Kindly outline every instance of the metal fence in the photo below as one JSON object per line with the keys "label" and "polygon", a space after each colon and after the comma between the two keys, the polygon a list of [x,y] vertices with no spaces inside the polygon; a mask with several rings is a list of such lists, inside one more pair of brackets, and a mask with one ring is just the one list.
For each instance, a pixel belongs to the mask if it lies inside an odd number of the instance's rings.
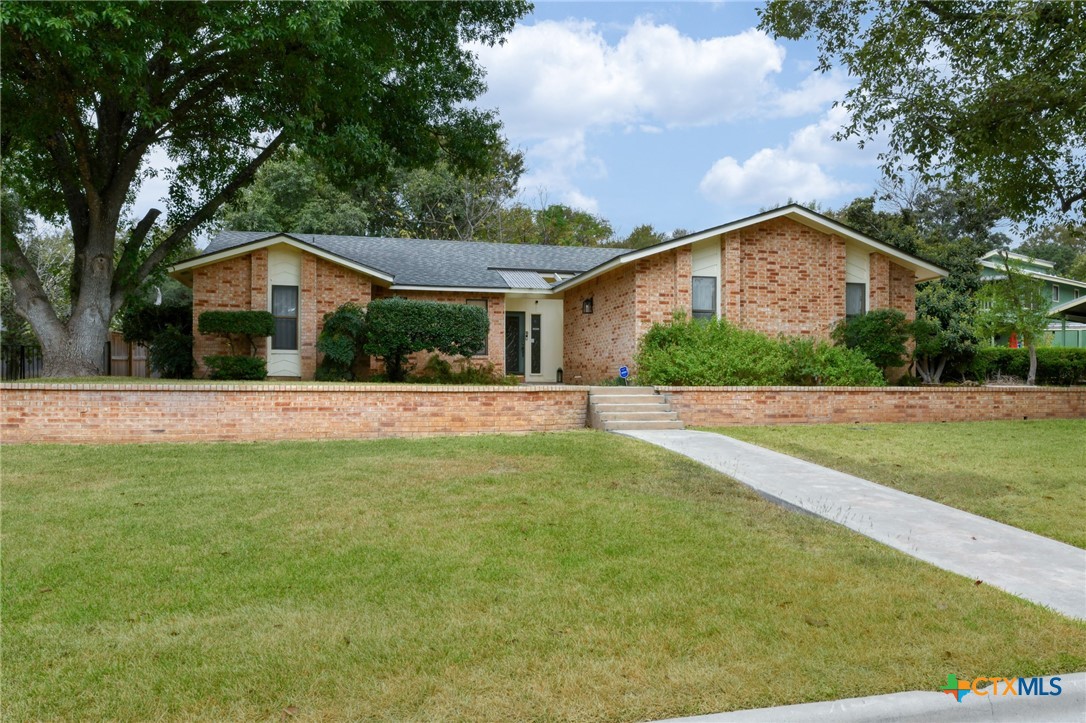
{"label": "metal fence", "polygon": [[16,380],[40,376],[43,368],[43,360],[40,349],[36,347],[21,345],[6,345],[0,347],[0,379],[7,380]]}

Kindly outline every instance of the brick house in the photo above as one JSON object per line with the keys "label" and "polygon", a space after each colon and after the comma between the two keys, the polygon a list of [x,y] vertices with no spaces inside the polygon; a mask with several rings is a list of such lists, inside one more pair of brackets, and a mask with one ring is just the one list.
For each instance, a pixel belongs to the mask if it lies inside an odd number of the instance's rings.
{"label": "brick house", "polygon": [[[260,348],[272,377],[312,379],[318,362],[315,346],[323,315],[350,300],[364,305],[372,299],[391,296],[480,305],[490,317],[489,342],[478,358],[530,382],[590,383],[616,377],[618,367],[631,364],[640,337],[653,323],[669,320],[677,309],[698,317],[722,317],[742,327],[770,334],[827,337],[836,320],[872,309],[893,307],[913,316],[915,284],[947,276],[945,270],[797,205],[790,205],[639,250],[226,231],[217,236],[201,255],[173,266],[170,274],[193,288],[193,317],[212,309],[269,309],[277,318],[277,333]],[[227,352],[219,338],[196,335],[194,353],[202,376],[202,356]]]}

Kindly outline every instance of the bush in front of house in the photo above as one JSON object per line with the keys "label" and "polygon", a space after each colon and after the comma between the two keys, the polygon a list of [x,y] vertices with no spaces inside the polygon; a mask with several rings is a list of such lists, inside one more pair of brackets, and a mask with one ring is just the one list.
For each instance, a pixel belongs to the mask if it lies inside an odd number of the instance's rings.
{"label": "bush in front of house", "polygon": [[[1036,349],[1037,357],[1037,368],[1036,383],[1044,385],[1072,385],[1086,383],[1086,349],[1053,347],[1041,347]],[[1011,376],[1026,379],[1029,367],[1029,350],[1025,348],[987,347],[978,350],[968,369],[968,374],[982,383],[998,376]]]}
{"label": "bush in front of house", "polygon": [[267,376],[266,361],[260,357],[233,355],[213,355],[204,357],[204,362],[209,370],[209,378],[216,380],[264,380]]}
{"label": "bush in front of house", "polygon": [[839,345],[858,350],[877,367],[883,370],[900,366],[904,363],[907,351],[906,346],[912,334],[911,325],[904,313],[896,309],[877,309],[861,315],[838,322],[832,330],[831,337]]}
{"label": "bush in front of house", "polygon": [[[220,380],[264,380],[267,375],[266,360],[255,355],[257,348],[253,338],[272,336],[275,330],[274,316],[268,311],[235,310],[231,311],[207,311],[200,314],[197,325],[200,334],[224,336],[231,350],[231,355],[214,355],[202,357],[208,369],[210,378]],[[239,354],[234,342],[244,343],[251,355]]]}
{"label": "bush in front of house", "polygon": [[655,324],[642,339],[636,359],[639,383],[670,386],[759,386],[814,385],[877,386],[885,384],[881,372],[859,352],[841,347],[834,347],[826,342],[801,339],[773,339],[754,331],[740,329],[723,320],[691,320],[680,314],[667,324]]}
{"label": "bush in front of house", "polygon": [[148,363],[162,378],[183,379],[191,378],[193,372],[192,301],[191,290],[178,282],[170,279],[158,283],[149,284],[127,298],[117,317],[123,337],[126,342],[144,345],[148,350]]}
{"label": "bush in front of house", "polygon": [[206,311],[200,314],[198,321],[198,329],[200,334],[224,336],[234,350],[234,341],[239,337],[244,339],[255,349],[252,339],[256,337],[266,337],[274,335],[275,325],[274,317],[270,311],[251,311],[245,310],[221,311]]}
{"label": "bush in front of house", "polygon": [[405,380],[407,372],[407,356],[420,351],[440,352],[450,356],[472,356],[485,347],[490,322],[485,310],[474,306],[394,298],[373,300],[368,304],[366,316],[366,338],[363,348],[364,352],[383,359],[388,380],[396,382]]}
{"label": "bush in front of house", "polygon": [[825,341],[805,338],[789,338],[781,341],[789,357],[788,384],[800,386],[884,386],[885,376],[861,351],[831,344]]}
{"label": "bush in front of house", "polygon": [[188,379],[192,377],[194,368],[193,352],[193,337],[175,325],[167,325],[164,329],[155,334],[148,348],[148,361],[152,369],[158,372],[160,377],[170,379]]}
{"label": "bush in front of house", "polygon": [[316,343],[316,350],[322,354],[322,360],[316,370],[316,380],[321,381],[347,381],[359,378],[355,367],[366,358],[363,348],[366,336],[366,309],[355,303],[349,302],[324,315],[322,329]]}

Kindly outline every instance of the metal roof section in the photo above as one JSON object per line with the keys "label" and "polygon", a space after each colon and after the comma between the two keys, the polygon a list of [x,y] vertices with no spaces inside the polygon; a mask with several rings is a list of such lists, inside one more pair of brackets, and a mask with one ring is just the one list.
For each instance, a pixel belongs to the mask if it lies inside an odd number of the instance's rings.
{"label": "metal roof section", "polygon": [[552,288],[552,284],[545,280],[541,274],[535,271],[494,269],[505,281],[511,289],[543,289],[548,291]]}

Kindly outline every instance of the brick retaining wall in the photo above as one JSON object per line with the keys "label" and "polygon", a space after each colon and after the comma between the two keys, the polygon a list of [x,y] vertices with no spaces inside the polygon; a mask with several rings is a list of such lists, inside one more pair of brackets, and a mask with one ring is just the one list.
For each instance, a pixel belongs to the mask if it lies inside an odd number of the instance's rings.
{"label": "brick retaining wall", "polygon": [[48,442],[59,443],[124,443],[275,440],[358,439],[509,432],[556,431],[584,428],[586,421],[587,387],[550,386],[488,387],[403,385],[316,385],[106,384],[95,385],[1,384],[2,400],[0,435],[4,443]]}
{"label": "brick retaining wall", "polygon": [[720,426],[843,423],[934,422],[1086,418],[1086,387],[763,387],[657,387],[666,396],[687,426]]}
{"label": "brick retaining wall", "polygon": [[[1,389],[0,438],[3,442],[110,443],[346,439],[569,430],[585,427],[588,387],[566,386],[462,387],[458,386],[324,384],[304,385],[123,384],[2,384]],[[687,426],[723,426],[757,424],[920,422],[1086,418],[1086,387],[942,387],[938,388],[786,387],[660,387]]]}

